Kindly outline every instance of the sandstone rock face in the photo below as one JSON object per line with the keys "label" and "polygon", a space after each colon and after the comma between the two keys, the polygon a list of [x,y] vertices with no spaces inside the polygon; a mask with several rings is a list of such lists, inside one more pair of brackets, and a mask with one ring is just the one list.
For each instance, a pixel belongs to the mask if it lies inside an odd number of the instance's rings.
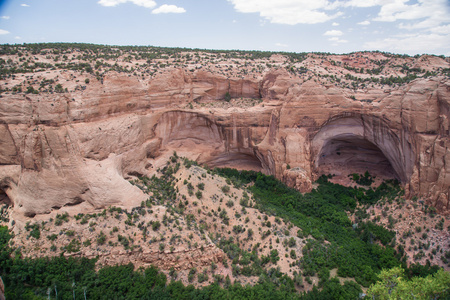
{"label": "sandstone rock face", "polygon": [[[284,69],[270,70],[259,78],[232,78],[202,70],[189,72],[181,68],[159,74],[147,81],[117,73],[107,73],[102,82],[93,82],[88,89],[74,93],[56,94],[17,94],[5,95],[0,102],[0,183],[1,197],[11,202],[19,215],[31,216],[69,205],[79,205],[84,209],[104,207],[110,205],[135,205],[146,199],[145,195],[126,180],[133,176],[153,173],[156,158],[175,151],[211,166],[251,169],[274,175],[288,184],[304,192],[311,190],[313,181],[325,173],[369,170],[381,175],[399,179],[405,187],[407,197],[421,197],[442,212],[450,212],[450,138],[450,81],[444,77],[420,78],[396,88],[368,88],[349,94],[349,90],[318,83],[313,80],[294,78]],[[227,92],[234,98],[249,98],[260,99],[257,105],[246,107],[221,107]]]}

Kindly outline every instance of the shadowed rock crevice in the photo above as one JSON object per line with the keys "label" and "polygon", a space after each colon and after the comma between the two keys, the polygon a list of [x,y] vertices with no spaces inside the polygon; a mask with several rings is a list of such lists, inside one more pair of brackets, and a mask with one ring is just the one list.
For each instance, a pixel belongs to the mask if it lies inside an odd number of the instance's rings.
{"label": "shadowed rock crevice", "polygon": [[0,189],[0,204],[3,204],[12,205],[12,201],[11,200],[4,190],[1,187]]}
{"label": "shadowed rock crevice", "polygon": [[232,168],[240,170],[246,170],[263,171],[264,169],[260,161],[254,154],[250,153],[245,153],[233,152],[231,153],[223,153],[217,156],[213,157],[208,161],[204,162],[211,168],[216,168],[214,167],[223,168]]}

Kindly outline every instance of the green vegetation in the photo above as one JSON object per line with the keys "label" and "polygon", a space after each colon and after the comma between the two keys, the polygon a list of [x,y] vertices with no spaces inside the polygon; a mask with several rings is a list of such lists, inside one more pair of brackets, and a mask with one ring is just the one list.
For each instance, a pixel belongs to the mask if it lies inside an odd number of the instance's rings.
{"label": "green vegetation", "polygon": [[372,299],[449,299],[450,295],[450,273],[440,269],[434,274],[423,277],[415,277],[410,280],[407,279],[402,268],[396,267],[388,270],[382,270],[378,276],[379,279],[376,284],[372,285],[367,292],[368,297]]}
{"label": "green vegetation", "polygon": [[[177,172],[181,165],[178,161],[178,157],[175,152],[171,157],[168,165],[163,168],[159,171],[161,174],[160,178],[154,175],[151,179],[145,176],[141,177],[137,180],[130,182],[136,185],[145,192],[154,194],[147,201],[149,206],[153,203],[160,204],[172,204],[176,201],[177,197],[177,192],[173,184],[175,180],[173,174]],[[201,192],[197,191],[200,193],[200,199],[201,197]]]}
{"label": "green vegetation", "polygon": [[32,238],[39,239],[40,237],[40,230],[41,226],[37,223],[35,223],[32,225],[30,225],[30,222],[27,222],[25,229],[30,232],[29,236],[34,237]]}
{"label": "green vegetation", "polygon": [[81,243],[76,239],[74,239],[70,241],[69,244],[64,247],[64,250],[70,253],[76,252],[80,251],[80,247]]}
{"label": "green vegetation", "polygon": [[[385,182],[376,189],[361,189],[349,188],[328,182],[328,176],[323,176],[318,180],[319,186],[310,193],[303,195],[297,191],[286,186],[272,176],[268,176],[251,171],[239,171],[232,169],[217,169],[217,173],[227,177],[236,185],[252,183],[249,188],[256,200],[256,206],[260,209],[289,221],[302,229],[301,235],[310,236],[303,250],[303,258],[297,263],[305,276],[312,276],[324,269],[338,268],[338,275],[342,277],[354,277],[359,284],[367,287],[376,280],[376,275],[383,268],[391,268],[396,266],[405,265],[404,257],[389,244],[393,239],[394,233],[370,222],[361,222],[354,229],[347,215],[347,211],[354,211],[358,202],[364,204],[376,203],[383,197],[394,198],[403,194],[397,182]],[[379,240],[385,247],[378,245],[374,240]],[[330,244],[322,243],[326,239]]]}
{"label": "green vegetation", "polygon": [[[226,225],[230,222],[226,211],[232,212],[239,198],[230,192],[230,186],[247,187],[239,202],[256,208],[267,213],[261,220],[261,237],[273,240],[287,250],[284,254],[271,247],[262,254],[259,242],[245,249],[240,246],[243,240],[252,240],[255,235],[252,229],[247,229],[244,224],[234,225],[227,238],[218,232],[209,234],[210,239],[227,254],[233,276],[259,276],[258,284],[242,286],[239,282],[231,284],[230,278],[215,274],[216,264],[212,263],[210,268],[198,269],[192,268],[187,277],[189,282],[203,283],[213,279],[214,283],[202,288],[184,285],[176,280],[178,275],[174,268],[168,273],[173,282],[168,283],[166,276],[153,267],[134,271],[133,265],[106,267],[95,270],[95,260],[59,257],[33,259],[23,258],[19,250],[12,249],[9,244],[10,235],[7,227],[0,227],[0,275],[5,280],[7,299],[73,298],[82,299],[85,294],[87,299],[189,299],[215,298],[220,299],[357,299],[362,292],[361,286],[370,287],[371,295],[383,299],[388,284],[381,270],[404,268],[403,281],[395,286],[400,293],[408,283],[420,285],[435,279],[448,285],[446,276],[435,266],[415,264],[407,268],[403,247],[395,248],[395,233],[367,219],[368,215],[360,207],[375,204],[382,199],[391,200],[402,196],[402,191],[397,181],[385,182],[375,189],[349,188],[330,183],[329,176],[322,176],[318,181],[318,186],[310,193],[302,194],[289,188],[273,177],[250,171],[239,171],[231,169],[208,170],[208,174],[219,174],[227,178],[226,192],[230,198],[213,214]],[[172,241],[181,237],[174,234],[168,239],[161,237],[172,222],[175,228],[179,221],[174,213],[183,213],[188,203],[180,199],[173,174],[180,168],[180,159],[175,152],[165,167],[159,170],[160,177],[143,177],[132,183],[153,195],[129,212],[120,208],[112,207],[95,216],[80,214],[74,218],[85,224],[91,218],[109,213],[119,219],[124,216],[126,226],[136,226],[144,232],[144,242],[147,228],[162,233],[159,241],[159,252],[175,251]],[[101,232],[91,242],[98,245],[111,244],[121,244],[126,250],[135,248],[133,235],[117,235],[117,241]],[[162,221],[139,222],[139,217],[152,212],[150,208],[156,203],[167,205],[167,213],[162,216]],[[90,239],[82,243],[74,237],[61,250],[70,253],[77,253],[81,247],[91,245]],[[199,220],[198,225],[194,215],[187,214],[185,219],[188,228],[192,227],[202,233],[209,228]],[[293,273],[292,277],[281,272],[277,264],[284,256],[291,260],[289,265]],[[303,287],[303,280],[311,284],[313,275],[320,280],[309,293],[298,293],[296,287]],[[26,227],[33,238],[39,238],[45,223],[35,223]],[[62,230],[60,239],[56,234],[47,235],[47,239],[53,241],[75,236],[75,230]],[[427,295],[447,296],[450,291],[435,284]],[[346,282],[341,285],[337,277],[330,278],[331,269],[337,269],[338,276],[355,278],[356,282]],[[297,238],[307,239],[300,256]],[[55,217],[60,223],[69,221],[68,213]],[[359,176],[358,180],[364,178],[361,184],[369,182],[372,178],[369,173]],[[353,225],[347,213],[354,213],[357,221]],[[200,182],[197,186],[199,194],[206,186]],[[113,227],[110,234],[118,232],[118,227]],[[57,251],[56,246],[51,244],[50,251]],[[187,180],[183,183],[188,187],[193,185]],[[450,252],[441,256],[450,258]],[[294,225],[301,229],[292,231]],[[192,162],[184,160],[190,167]],[[274,215],[274,221],[267,216]],[[297,231],[297,237],[291,235]]]}
{"label": "green vegetation", "polygon": [[69,220],[69,216],[67,212],[61,215],[59,214],[56,215],[55,224],[56,225],[58,226],[63,224],[63,222],[68,222]]}
{"label": "green vegetation", "polygon": [[58,236],[56,234],[52,234],[52,235],[47,236],[47,240],[48,239],[51,241],[55,241],[56,240]]}
{"label": "green vegetation", "polygon": [[228,102],[230,102],[231,98],[231,96],[229,92],[226,92],[225,97],[224,95],[224,100]]}
{"label": "green vegetation", "polygon": [[99,235],[97,237],[97,244],[102,245],[106,242],[106,235],[101,231]]}
{"label": "green vegetation", "polygon": [[221,187],[222,192],[227,193],[230,191],[230,187],[227,185],[225,185]]}
{"label": "green vegetation", "polygon": [[161,224],[160,226],[160,221],[153,221],[151,225],[152,226],[152,230],[155,231],[156,231],[160,228]]}
{"label": "green vegetation", "polygon": [[[4,280],[6,289],[5,293],[6,299],[45,299],[49,298],[68,299],[128,299],[239,299],[306,299],[296,292],[294,282],[288,277],[275,270],[270,272],[265,276],[254,286],[243,286],[238,283],[231,285],[228,278],[223,287],[217,282],[203,288],[195,288],[191,285],[185,286],[179,281],[167,282],[166,276],[153,267],[142,270],[135,271],[132,264],[102,268],[96,273],[95,268],[96,259],[55,257],[34,259],[22,259],[18,252],[15,259],[10,257],[12,250],[8,245],[10,237],[7,227],[0,227],[0,274]],[[353,287],[336,285],[333,293],[347,294],[356,297],[360,290]],[[207,281],[209,276],[205,273],[198,273],[197,277],[198,281]],[[324,299],[328,298],[323,292],[315,291]],[[194,276],[198,272],[194,270],[190,276]],[[331,292],[330,287],[326,291]]]}
{"label": "green vegetation", "polygon": [[[416,56],[408,61],[409,56],[382,53],[382,59],[373,59],[371,53],[347,53],[347,58],[358,60],[365,57],[365,67],[355,67],[343,60],[334,61],[330,53],[301,53],[258,51],[196,49],[144,46],[114,46],[72,43],[39,43],[31,44],[0,45],[0,79],[22,79],[10,86],[4,85],[0,90],[0,94],[19,93],[35,94],[46,93],[66,93],[85,90],[93,81],[85,75],[89,74],[102,85],[107,72],[123,73],[143,79],[159,74],[165,69],[174,68],[183,68],[190,71],[203,68],[214,73],[229,76],[244,76],[262,74],[270,69],[281,68],[296,76],[322,83],[333,84],[342,88],[353,89],[364,89],[371,85],[396,87],[406,84],[418,78],[426,78],[436,76],[449,76],[449,69],[440,67],[429,70],[416,67],[420,57]],[[51,79],[42,74],[57,70],[71,70],[74,81],[79,83],[70,91],[58,76]],[[329,70],[325,67],[326,73],[319,72],[308,64],[299,65],[308,58],[312,58],[318,63],[328,62],[334,67]],[[273,60],[273,54],[286,56],[286,60],[282,62]],[[231,102],[232,96],[228,91],[223,97],[225,103]],[[359,99],[359,101],[372,102],[372,99]],[[186,106],[192,109],[194,104],[190,103]],[[404,59],[400,63],[397,59]],[[444,55],[439,57],[445,59]],[[349,97],[356,100],[354,96]],[[224,60],[227,64],[223,65]]]}
{"label": "green vegetation", "polygon": [[370,175],[368,171],[366,171],[365,174],[362,175],[354,173],[348,176],[350,177],[358,184],[366,186],[370,186],[374,181],[374,178]]}

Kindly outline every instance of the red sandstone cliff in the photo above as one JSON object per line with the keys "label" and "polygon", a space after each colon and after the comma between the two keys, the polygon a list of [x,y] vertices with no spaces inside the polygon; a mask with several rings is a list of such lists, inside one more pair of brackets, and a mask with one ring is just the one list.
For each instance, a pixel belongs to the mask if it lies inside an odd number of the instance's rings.
{"label": "red sandstone cliff", "polygon": [[[332,65],[312,59],[302,62],[310,71],[306,76],[294,75],[284,68],[268,69],[260,76],[226,76],[214,71],[173,68],[144,79],[124,73],[107,72],[100,80],[92,79],[87,87],[63,93],[42,93],[38,94],[12,93],[4,94],[0,102],[0,196],[6,201],[12,202],[17,213],[29,216],[45,213],[66,205],[79,205],[83,210],[117,204],[135,205],[146,199],[141,191],[126,180],[131,175],[152,173],[155,159],[167,152],[175,150],[211,166],[227,166],[260,170],[274,175],[302,191],[310,190],[315,179],[322,173],[372,171],[381,176],[396,177],[404,184],[407,197],[418,196],[444,213],[449,211],[450,166],[449,133],[450,82],[446,76],[439,75],[415,79],[408,83],[392,87],[378,84],[352,89],[322,81],[320,68]],[[73,81],[68,71],[57,71],[58,78],[66,78],[67,86]],[[228,92],[235,99],[229,103],[223,100]],[[440,58],[440,68],[448,68],[448,63]],[[4,79],[3,84],[15,84],[14,80]]]}

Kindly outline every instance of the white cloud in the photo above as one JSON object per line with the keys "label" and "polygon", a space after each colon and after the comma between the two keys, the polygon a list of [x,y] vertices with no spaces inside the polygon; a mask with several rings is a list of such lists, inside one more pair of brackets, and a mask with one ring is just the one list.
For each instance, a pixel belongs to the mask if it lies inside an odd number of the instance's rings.
{"label": "white cloud", "polygon": [[4,19],[7,20],[11,18],[8,16],[1,16],[1,19]]}
{"label": "white cloud", "polygon": [[20,40],[22,38],[19,36],[15,36],[14,39]]}
{"label": "white cloud", "polygon": [[268,20],[273,23],[293,25],[298,24],[313,24],[322,23],[342,15],[341,11],[334,14],[329,14],[322,10],[329,10],[333,8],[328,0],[318,0],[314,1],[306,0],[279,0],[275,1],[271,0],[229,0],[238,12],[245,13],[259,13],[260,16]]}
{"label": "white cloud", "polygon": [[445,34],[450,35],[450,24],[442,26],[441,26],[430,28],[430,31],[434,33],[441,34]]}
{"label": "white cloud", "polygon": [[126,3],[129,2],[142,7],[148,8],[152,8],[156,6],[156,2],[152,0],[99,0],[98,3],[99,4],[103,6],[110,7],[114,7],[119,5],[120,4]]}
{"label": "white cloud", "polygon": [[21,4],[22,7],[29,7],[31,5],[25,4]]}
{"label": "white cloud", "polygon": [[347,43],[348,41],[349,40],[341,39],[338,37],[332,37],[327,40],[337,43]]}
{"label": "white cloud", "polygon": [[99,4],[103,6],[116,6],[122,3],[124,3],[128,1],[126,0],[101,0],[97,2]]}
{"label": "white cloud", "polygon": [[[347,7],[358,7],[363,8],[377,6],[382,5],[385,3],[393,2],[398,0],[349,0],[351,1],[342,2],[341,5]],[[410,0],[405,0],[408,1]],[[403,0],[399,0],[401,1]]]}
{"label": "white cloud", "polygon": [[185,13],[186,11],[185,9],[181,7],[177,7],[176,5],[169,5],[165,4],[157,8],[152,11],[152,14],[169,13]]}
{"label": "white cloud", "polygon": [[357,24],[365,26],[370,24],[370,21],[366,20],[358,23]]}
{"label": "white cloud", "polygon": [[276,43],[275,46],[280,47],[284,47],[285,48],[289,46],[286,44],[280,43]]}
{"label": "white cloud", "polygon": [[432,51],[437,49],[448,48],[450,38],[450,34],[442,35],[434,33],[420,33],[414,34],[400,35],[379,40],[365,43],[364,47],[371,50],[375,49],[378,50],[386,50],[394,52],[419,53],[429,53]]}
{"label": "white cloud", "polygon": [[97,3],[103,6],[111,7],[116,6],[122,3],[126,3],[128,1],[126,0],[101,0]]}
{"label": "white cloud", "polygon": [[[397,22],[397,28],[404,30],[409,30],[408,34],[401,34],[393,35],[385,34],[385,38],[367,42],[363,45],[369,50],[384,50],[392,52],[415,53],[429,53],[432,51],[448,51],[450,43],[450,23],[449,25],[450,6],[447,0],[418,0],[414,1],[408,0],[351,0],[344,5],[349,6],[354,6],[358,7],[371,6],[380,6],[380,9],[376,17],[370,21],[389,22]],[[365,21],[357,24],[366,26]]]}
{"label": "white cloud", "polygon": [[152,7],[156,6],[156,2],[152,0],[130,0],[130,2],[134,3],[136,5],[148,8],[154,8]]}
{"label": "white cloud", "polygon": [[342,39],[339,37],[343,35],[343,32],[339,30],[328,30],[322,35],[326,36],[330,36],[331,37],[327,39],[332,42],[333,42],[333,45],[337,45],[343,43],[347,43],[348,41],[349,40]]}
{"label": "white cloud", "polygon": [[421,20],[420,22],[413,24],[402,25],[402,29],[421,29],[439,26],[440,24],[449,22],[450,8],[446,0],[418,0],[418,2],[414,4],[408,5],[408,0],[391,0],[382,6],[378,15],[374,20],[376,21],[391,22],[402,20],[412,21],[415,20]]}
{"label": "white cloud", "polygon": [[[258,13],[262,18],[266,19],[272,23],[287,24],[291,25],[300,24],[311,24],[322,23],[343,15],[338,8],[360,8],[379,7],[378,15],[372,21],[392,22],[399,20],[420,20],[420,23],[405,25],[414,28],[428,28],[440,25],[444,23],[448,23],[450,12],[450,5],[448,5],[448,0],[343,0],[318,0],[314,1],[306,0],[227,0],[233,5],[235,10],[242,13]],[[361,25],[365,25],[370,21],[365,21]],[[336,22],[331,25],[338,26]]]}
{"label": "white cloud", "polygon": [[334,23],[333,21],[332,26],[339,26],[339,23],[335,22]]}
{"label": "white cloud", "polygon": [[327,31],[323,34],[326,36],[342,36],[343,34],[343,32],[339,30],[331,30]]}
{"label": "white cloud", "polygon": [[6,30],[0,29],[0,35],[3,35],[11,33],[10,32]]}
{"label": "white cloud", "polygon": [[[408,0],[353,0],[345,1],[339,2],[338,6],[347,7],[355,7],[359,8],[380,6],[380,10],[377,16],[372,21],[389,22],[393,22],[401,20],[411,21],[410,22],[418,21],[420,22],[409,24],[400,24],[400,29],[422,29],[435,27],[449,22],[450,8],[448,0],[418,0],[414,1]],[[369,25],[367,24],[359,24],[362,25]]]}

